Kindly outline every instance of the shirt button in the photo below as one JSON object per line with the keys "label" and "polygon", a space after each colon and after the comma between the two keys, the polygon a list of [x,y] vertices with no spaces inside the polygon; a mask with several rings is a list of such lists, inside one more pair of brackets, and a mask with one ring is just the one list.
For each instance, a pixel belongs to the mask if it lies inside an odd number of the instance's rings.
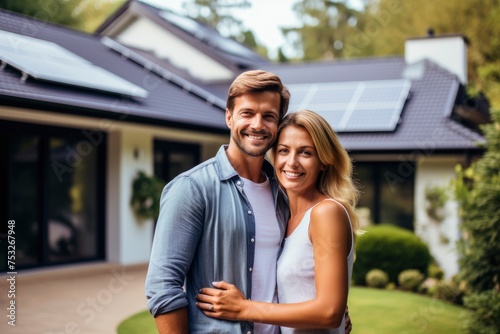
{"label": "shirt button", "polygon": [[252,244],[255,240],[254,238],[251,238],[251,239]]}
{"label": "shirt button", "polygon": [[237,181],[236,183],[238,186],[241,185],[241,181]]}
{"label": "shirt button", "polygon": [[249,271],[252,272],[253,268],[251,267],[250,266]]}
{"label": "shirt button", "polygon": [[251,212],[253,211],[249,210],[246,212],[250,215],[253,213]]}
{"label": "shirt button", "polygon": [[251,331],[247,331],[247,334],[251,334]]}

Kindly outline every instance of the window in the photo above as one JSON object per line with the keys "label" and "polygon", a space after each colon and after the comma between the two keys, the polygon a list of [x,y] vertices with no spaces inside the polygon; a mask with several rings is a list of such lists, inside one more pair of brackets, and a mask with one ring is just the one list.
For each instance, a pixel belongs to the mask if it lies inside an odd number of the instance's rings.
{"label": "window", "polygon": [[154,172],[156,176],[167,183],[179,174],[190,169],[199,163],[200,150],[199,145],[156,140],[154,144]]}
{"label": "window", "polygon": [[[104,167],[105,135],[102,142],[91,144],[85,137],[83,131],[7,122],[0,122],[1,137],[0,152],[2,158],[0,190],[2,197],[8,199],[2,208],[4,222],[15,219],[16,247],[16,264],[18,268],[23,268],[99,259],[104,258]],[[6,224],[3,224],[0,233],[5,238]],[[6,270],[3,262],[0,270]]]}
{"label": "window", "polygon": [[408,163],[403,167],[400,162],[356,162],[354,170],[354,177],[360,186],[361,195],[358,205],[362,218],[366,216],[372,223],[379,224],[383,223],[396,225],[413,231],[414,207],[414,177],[415,165]]}

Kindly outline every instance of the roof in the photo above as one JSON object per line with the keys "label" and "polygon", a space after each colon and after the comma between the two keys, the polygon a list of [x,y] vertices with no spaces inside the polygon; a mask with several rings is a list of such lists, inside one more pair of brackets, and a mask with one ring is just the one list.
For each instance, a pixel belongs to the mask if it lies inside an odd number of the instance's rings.
{"label": "roof", "polygon": [[361,151],[365,152],[376,151],[412,151],[427,155],[432,154],[437,151],[478,150],[477,142],[484,142],[484,138],[479,134],[460,124],[450,118],[457,98],[460,84],[457,77],[427,60],[410,66],[406,65],[402,57],[390,57],[386,58],[371,58],[352,60],[340,60],[332,62],[316,62],[297,64],[268,66],[264,69],[277,73],[285,84],[362,81],[404,79],[411,79],[410,96],[404,106],[399,123],[394,132],[372,132],[338,133],[342,143],[349,151]]}
{"label": "roof", "polygon": [[211,94],[193,85],[186,86],[175,81],[176,75],[169,76],[165,72],[163,76],[153,72],[129,58],[124,57],[101,42],[101,38],[13,13],[0,9],[0,30],[54,42],[90,62],[148,91],[148,97],[143,99],[131,98],[127,96],[95,91],[83,88],[52,83],[29,78],[25,81],[21,80],[21,71],[7,65],[0,73],[0,94],[2,98],[2,104],[39,109],[51,110],[96,117],[106,117],[120,120],[174,126],[178,128],[197,129],[209,132],[228,133],[223,114],[225,107]]}
{"label": "roof", "polygon": [[[149,96],[144,99],[135,99],[31,80],[23,83],[17,70],[7,67],[0,74],[0,93],[10,104],[29,103],[35,108],[42,108],[46,105],[53,109],[58,106],[65,112],[112,117],[129,121],[174,125],[183,128],[194,128],[218,132],[228,132],[222,112],[230,82],[201,83],[167,62],[145,51],[131,49],[105,37],[92,36],[6,12],[0,10],[0,29],[53,41],[92,62],[148,90]],[[274,64],[268,61],[261,61],[248,54],[231,55],[211,42],[221,39],[217,32],[201,25],[195,26],[203,30],[203,38],[199,38],[194,30],[184,29],[169,23],[164,16],[161,21],[165,29],[170,29],[200,48],[200,52],[207,52],[230,65],[236,75],[244,70],[240,65],[243,58],[246,66],[268,70],[279,75],[286,85],[405,79],[411,80],[411,88],[394,131],[338,133],[343,145],[352,152],[412,152],[427,155],[437,152],[458,152],[478,150],[477,142],[484,142],[484,137],[451,118],[462,88],[456,76],[427,60],[408,66],[402,57],[393,57],[301,63]],[[137,11],[155,20],[164,12],[137,1],[129,1],[98,30],[102,32],[114,25],[131,6]],[[69,110],[64,106],[73,106]]]}
{"label": "roof", "polygon": [[140,1],[129,0],[112,16],[107,20],[96,30],[96,34],[102,35],[106,35],[115,28],[119,30],[119,26],[131,16],[137,15],[146,17],[158,24],[164,29],[175,34],[184,40],[192,44],[196,48],[215,59],[236,72],[253,68],[269,61],[244,45],[233,40],[222,36],[213,28],[203,23],[189,18],[167,9],[161,9]]}

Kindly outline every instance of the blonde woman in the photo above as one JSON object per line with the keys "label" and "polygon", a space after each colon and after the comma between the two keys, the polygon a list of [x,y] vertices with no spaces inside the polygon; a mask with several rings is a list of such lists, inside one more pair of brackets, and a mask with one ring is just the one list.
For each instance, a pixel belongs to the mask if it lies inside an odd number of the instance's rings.
{"label": "blonde woman", "polygon": [[289,200],[290,212],[283,249],[277,264],[277,284],[279,304],[253,301],[246,299],[236,286],[223,281],[212,283],[216,288],[203,288],[197,296],[198,306],[208,317],[281,325],[281,333],[345,333],[345,313],[354,257],[355,236],[358,232],[358,220],[354,209],[357,198],[357,191],[351,178],[352,166],[350,158],[333,130],[323,117],[312,111],[304,110],[286,116],[278,128],[277,141],[272,149],[275,172],[281,187],[285,190]]}

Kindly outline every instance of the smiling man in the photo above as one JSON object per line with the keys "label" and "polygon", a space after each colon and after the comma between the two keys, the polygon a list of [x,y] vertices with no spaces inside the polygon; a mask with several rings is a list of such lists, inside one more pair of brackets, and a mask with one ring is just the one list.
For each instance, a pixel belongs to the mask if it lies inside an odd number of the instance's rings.
{"label": "smiling man", "polygon": [[278,126],[288,107],[290,94],[279,78],[271,72],[256,70],[243,73],[235,79],[229,90],[226,109],[226,123],[230,130],[230,143],[221,147],[216,156],[178,176],[164,188],[161,199],[161,205],[146,282],[146,295],[148,299],[148,307],[155,319],[159,333],[280,333],[277,326],[247,322],[234,322],[215,319],[205,316],[196,306],[195,296],[202,287],[211,286],[212,282],[224,280],[238,286],[247,297],[259,301],[276,302],[276,262],[283,238],[288,217],[288,209],[285,198],[280,191],[271,166],[263,157],[275,141]]}

